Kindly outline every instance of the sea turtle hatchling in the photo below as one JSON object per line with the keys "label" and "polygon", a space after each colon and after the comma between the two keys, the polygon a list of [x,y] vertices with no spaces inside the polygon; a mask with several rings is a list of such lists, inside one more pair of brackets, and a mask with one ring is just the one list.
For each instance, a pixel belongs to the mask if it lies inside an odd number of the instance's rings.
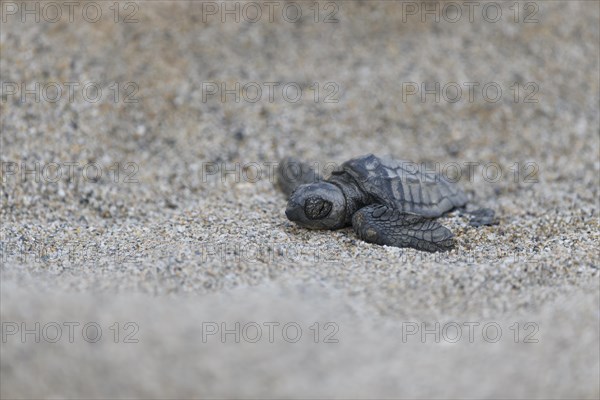
{"label": "sea turtle hatchling", "polygon": [[[347,161],[333,171],[329,179],[324,179],[307,164],[290,158],[283,160],[279,165],[277,182],[279,187],[289,198],[285,213],[290,220],[305,228],[314,229],[336,229],[351,226],[360,238],[367,242],[398,247],[408,247],[431,252],[448,250],[453,247],[453,233],[434,219],[454,209],[466,210],[467,197],[460,187],[439,174],[423,171],[414,163],[388,157],[378,157],[370,154]],[[471,226],[490,225],[494,223],[494,212],[488,208],[467,213],[472,215]]]}

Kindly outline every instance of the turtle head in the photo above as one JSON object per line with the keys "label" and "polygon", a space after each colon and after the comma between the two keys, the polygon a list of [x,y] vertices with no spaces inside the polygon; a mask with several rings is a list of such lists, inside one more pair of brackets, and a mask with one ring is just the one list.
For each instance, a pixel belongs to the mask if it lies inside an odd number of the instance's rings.
{"label": "turtle head", "polygon": [[341,189],[335,185],[327,182],[318,182],[298,186],[291,195],[285,212],[288,219],[298,224],[303,227],[311,229],[336,229],[345,226],[346,216],[346,201],[343,193]]}

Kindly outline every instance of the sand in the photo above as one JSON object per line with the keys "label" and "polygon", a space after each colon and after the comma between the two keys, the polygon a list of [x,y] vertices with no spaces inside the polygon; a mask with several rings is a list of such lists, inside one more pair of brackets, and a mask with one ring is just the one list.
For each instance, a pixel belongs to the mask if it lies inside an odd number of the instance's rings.
{"label": "sand", "polygon": [[[71,20],[64,4],[60,18],[49,6],[30,1],[22,23],[23,3],[3,2],[0,42],[1,102],[2,226],[0,395],[4,398],[325,398],[598,398],[600,391],[599,175],[600,171],[599,3],[584,1],[517,2],[518,15],[512,4],[496,3],[483,2],[472,10],[462,5],[460,16],[442,2],[422,23],[421,2],[316,2],[278,3],[147,2],[113,4],[109,2],[76,3]],[[272,171],[281,157],[291,155],[314,163],[323,173],[355,155],[390,154],[419,163],[459,180],[474,206],[496,209],[499,225],[474,229],[456,212],[440,220],[456,234],[456,247],[451,253],[435,254],[368,244],[357,239],[351,229],[308,232],[285,219],[285,197],[273,188]]]}

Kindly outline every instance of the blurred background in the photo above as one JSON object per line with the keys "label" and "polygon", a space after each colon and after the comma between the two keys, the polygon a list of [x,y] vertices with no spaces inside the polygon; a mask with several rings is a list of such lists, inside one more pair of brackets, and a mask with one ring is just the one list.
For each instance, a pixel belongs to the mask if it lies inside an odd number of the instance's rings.
{"label": "blurred background", "polygon": [[[2,1],[0,27],[2,208],[0,309],[2,322],[0,393],[5,398],[231,397],[548,398],[596,398],[600,395],[598,243],[600,3],[593,1],[440,2],[384,1],[207,2],[195,1],[76,1],[72,2]],[[298,228],[284,218],[285,198],[273,188],[272,169],[283,155],[314,162],[322,170],[365,153],[392,154],[457,177],[474,204],[495,209],[500,225],[473,229],[457,214],[443,221],[456,235],[457,249],[442,256],[360,243],[350,229],[317,233]]]}

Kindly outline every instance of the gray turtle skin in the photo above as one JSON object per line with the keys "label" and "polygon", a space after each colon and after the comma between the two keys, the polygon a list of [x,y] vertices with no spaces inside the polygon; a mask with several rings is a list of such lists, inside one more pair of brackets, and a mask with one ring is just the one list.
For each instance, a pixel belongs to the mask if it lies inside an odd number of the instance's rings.
{"label": "gray turtle skin", "polygon": [[[282,160],[278,173],[278,186],[289,198],[286,210],[287,218],[303,227],[311,229],[337,229],[351,226],[360,238],[366,242],[397,247],[409,247],[432,252],[449,250],[454,246],[453,234],[434,219],[456,208],[464,209],[468,199],[460,187],[438,174],[421,171],[415,163],[395,159],[389,156],[379,157],[370,154],[346,161],[325,180],[316,173],[309,165],[290,158]],[[472,212],[472,226],[489,225],[494,224],[494,211],[487,209]]]}

